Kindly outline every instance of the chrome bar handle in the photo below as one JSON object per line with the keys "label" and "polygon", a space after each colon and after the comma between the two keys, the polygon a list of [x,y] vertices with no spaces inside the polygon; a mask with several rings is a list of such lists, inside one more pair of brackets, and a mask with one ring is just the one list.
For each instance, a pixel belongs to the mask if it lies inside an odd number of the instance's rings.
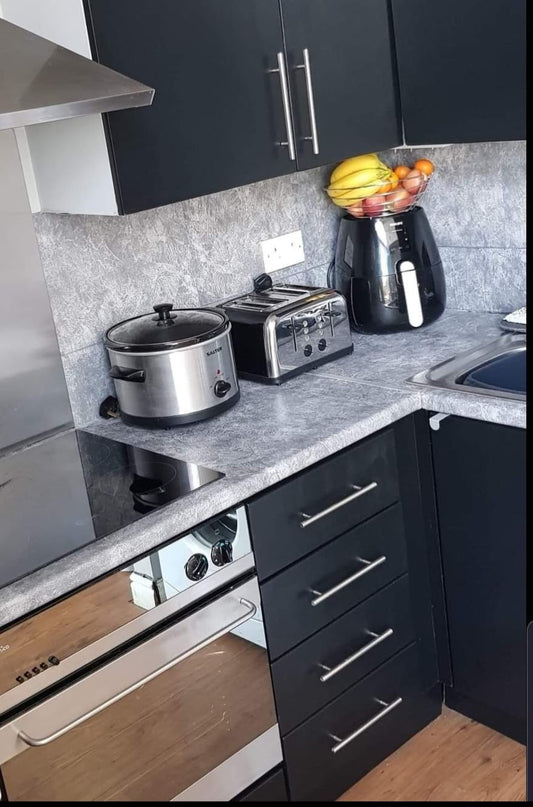
{"label": "chrome bar handle", "polygon": [[287,73],[285,63],[284,52],[277,52],[277,59],[278,67],[267,70],[267,73],[279,73],[281,91],[283,108],[287,134],[287,140],[278,142],[278,146],[288,147],[289,160],[296,161],[296,154],[294,138],[292,128],[292,124]]}
{"label": "chrome bar handle", "polygon": [[357,558],[358,561],[365,564],[364,568],[359,570],[330,589],[323,593],[315,590],[311,590],[312,594],[316,595],[310,605],[315,606],[320,604],[349,585],[379,566],[386,561],[386,556],[382,555],[372,562],[361,558]]}
{"label": "chrome bar handle", "polygon": [[315,155],[319,155],[319,145],[314,101],[314,97],[310,61],[309,51],[306,47],[303,51],[303,64],[295,65],[295,69],[303,69],[305,75],[309,115],[311,130],[311,135],[301,138],[307,141],[312,141],[313,151]]}
{"label": "chrome bar handle", "polygon": [[363,496],[372,490],[377,487],[377,482],[374,481],[363,487],[353,484],[349,486],[355,490],[355,492],[340,500],[314,515],[310,515],[303,512],[299,514],[303,519],[300,523],[300,527],[305,528],[342,507]]}
{"label": "chrome bar handle", "polygon": [[41,747],[49,744],[67,733],[82,723],[101,712],[110,706],[149,682],[155,678],[173,667],[185,658],[233,630],[254,616],[257,611],[257,605],[241,596],[239,602],[248,609],[244,615],[234,620],[223,628],[215,632],[185,652],[156,669],[117,694],[98,705],[48,736],[37,738],[31,736],[21,729],[18,729],[14,723],[13,728],[20,740],[30,747]]}
{"label": "chrome bar handle", "polygon": [[327,672],[321,675],[319,680],[323,683],[328,681],[340,672],[391,636],[394,632],[392,628],[389,628],[381,634],[377,634],[373,632],[367,632],[374,638],[369,642],[357,651],[332,668],[326,665],[322,664],[318,665]]}
{"label": "chrome bar handle", "polygon": [[346,746],[387,715],[391,711],[399,706],[403,701],[403,697],[399,697],[392,702],[388,704],[382,700],[376,699],[376,701],[385,707],[347,737],[341,740],[341,739],[334,735],[329,735],[337,743],[331,749],[332,753],[336,754]]}

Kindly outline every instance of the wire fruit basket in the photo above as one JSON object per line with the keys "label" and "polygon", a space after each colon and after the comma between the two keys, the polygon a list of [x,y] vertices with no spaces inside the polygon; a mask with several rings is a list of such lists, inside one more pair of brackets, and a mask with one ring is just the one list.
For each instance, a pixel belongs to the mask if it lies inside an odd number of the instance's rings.
{"label": "wire fruit basket", "polygon": [[381,180],[358,187],[342,188],[337,187],[333,189],[329,187],[324,188],[331,200],[338,206],[345,208],[348,213],[355,218],[373,218],[384,217],[410,210],[417,206],[427,189],[431,177],[419,172],[421,176],[402,179],[397,178],[392,183],[385,180]]}

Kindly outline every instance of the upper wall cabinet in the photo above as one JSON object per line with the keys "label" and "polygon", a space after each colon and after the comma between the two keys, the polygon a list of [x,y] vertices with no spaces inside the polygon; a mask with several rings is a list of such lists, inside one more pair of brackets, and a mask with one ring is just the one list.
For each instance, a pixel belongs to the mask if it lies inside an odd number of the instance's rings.
{"label": "upper wall cabinet", "polygon": [[394,26],[399,75],[405,142],[409,144],[425,144],[525,139],[526,13],[526,0],[392,0]]}
{"label": "upper wall cabinet", "polygon": [[[105,116],[108,131],[120,212],[126,213],[154,207],[292,172],[296,169],[286,146],[279,145],[288,140],[279,73],[270,72],[278,67],[277,54],[284,49],[278,3],[274,0],[103,0],[86,0],[94,56],[105,65],[131,76],[144,76],[146,82],[156,90],[153,104],[145,109],[126,110]],[[290,111],[287,94],[287,121],[290,126]]]}
{"label": "upper wall cabinet", "polygon": [[287,60],[293,106],[298,169],[304,169],[335,162],[356,154],[384,149],[401,144],[401,126],[398,107],[389,0],[280,0],[287,53]]}
{"label": "upper wall cabinet", "polygon": [[39,209],[77,213],[130,213],[340,160],[353,154],[401,144],[396,90],[389,0],[1,0],[1,13],[10,20],[155,87],[152,107],[120,111],[101,116],[47,124],[26,131],[26,149]]}

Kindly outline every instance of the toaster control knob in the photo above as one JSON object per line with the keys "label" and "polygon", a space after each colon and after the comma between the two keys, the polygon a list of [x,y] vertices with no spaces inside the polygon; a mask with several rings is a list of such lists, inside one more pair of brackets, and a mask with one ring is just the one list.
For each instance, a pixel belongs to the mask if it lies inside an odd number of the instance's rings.
{"label": "toaster control knob", "polygon": [[207,572],[208,568],[208,561],[206,556],[200,553],[196,553],[189,558],[185,566],[185,571],[186,575],[190,580],[197,581],[203,578]]}
{"label": "toaster control knob", "polygon": [[217,397],[222,398],[228,393],[231,388],[231,384],[229,382],[222,380],[217,380],[214,386],[214,392]]}
{"label": "toaster control knob", "polygon": [[312,345],[308,344],[304,347],[304,349],[303,351],[305,356],[308,357],[312,354],[313,349]]}

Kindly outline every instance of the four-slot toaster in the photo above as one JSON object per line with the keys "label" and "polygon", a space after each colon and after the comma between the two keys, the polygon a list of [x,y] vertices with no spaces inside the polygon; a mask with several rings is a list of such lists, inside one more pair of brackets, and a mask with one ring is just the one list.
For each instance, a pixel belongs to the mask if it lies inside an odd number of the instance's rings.
{"label": "four-slot toaster", "polygon": [[238,375],[243,378],[270,384],[279,384],[289,378],[316,367],[353,351],[346,301],[342,295],[332,289],[309,286],[284,284],[272,285],[269,275],[261,275],[254,283],[254,291],[231,299],[221,304],[232,324],[232,339]]}

